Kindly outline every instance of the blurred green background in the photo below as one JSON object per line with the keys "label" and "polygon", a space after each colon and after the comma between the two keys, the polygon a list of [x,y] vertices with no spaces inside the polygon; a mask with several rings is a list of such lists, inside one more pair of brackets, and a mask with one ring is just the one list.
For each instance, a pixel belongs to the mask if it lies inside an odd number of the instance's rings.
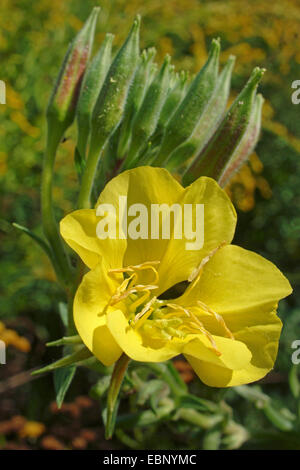
{"label": "blurred green background", "polygon": [[[265,98],[262,134],[255,153],[227,189],[238,211],[239,217],[235,243],[259,253],[274,262],[288,277],[294,289],[293,296],[280,304],[280,315],[285,323],[275,370],[262,386],[265,393],[271,396],[278,410],[288,408],[285,412],[297,416],[297,392],[289,390],[288,377],[291,367],[292,342],[300,337],[300,274],[298,268],[300,260],[300,146],[299,117],[300,107],[291,103],[291,83],[300,77],[300,5],[298,0],[207,1],[193,0],[87,0],[83,2],[78,0],[0,0],[0,77],[7,85],[7,105],[0,105],[0,186],[1,200],[0,241],[1,263],[0,286],[1,298],[0,321],[20,335],[10,342],[22,353],[21,368],[30,368],[45,357],[42,344],[61,333],[61,321],[56,307],[60,296],[51,267],[43,253],[24,235],[17,232],[10,223],[16,222],[41,234],[39,190],[45,137],[45,110],[53,84],[67,45],[95,5],[102,6],[96,37],[96,46],[100,45],[106,31],[115,34],[115,47],[121,44],[136,13],[142,14],[141,47],[155,46],[158,50],[158,62],[167,53],[171,54],[177,69],[183,68],[195,72],[204,64],[211,39],[220,36],[222,47],[221,63],[225,62],[231,53],[237,56],[232,85],[232,97],[242,87],[254,66],[259,65],[267,69],[260,90]],[[226,397],[234,407],[237,421],[246,427],[251,437],[243,446],[250,448],[288,446],[300,448],[300,436],[297,417],[290,431],[281,429],[270,417],[261,414],[258,407],[228,390]],[[70,129],[57,157],[54,194],[58,219],[71,210],[79,188],[73,162],[75,130]],[[32,420],[44,422],[43,402],[36,399],[36,404],[22,402],[10,409],[2,419],[21,414]],[[44,379],[44,385],[28,385],[33,397],[48,389],[48,382]],[[184,444],[174,432],[164,445],[180,448]],[[54,399],[49,390],[44,398]],[[14,361],[15,353],[13,348],[9,353]],[[215,390],[204,391],[214,397]],[[26,439],[18,436],[18,445]],[[14,395],[7,399],[14,402]]]}

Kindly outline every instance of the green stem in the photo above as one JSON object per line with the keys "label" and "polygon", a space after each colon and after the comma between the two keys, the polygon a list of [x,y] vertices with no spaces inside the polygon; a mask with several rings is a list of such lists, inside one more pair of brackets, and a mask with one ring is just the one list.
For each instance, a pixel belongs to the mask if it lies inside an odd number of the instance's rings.
{"label": "green stem", "polygon": [[86,159],[87,146],[89,134],[89,127],[85,127],[85,128],[81,130],[81,132],[78,136],[77,145],[78,151],[79,151],[82,158]]}
{"label": "green stem", "polygon": [[70,284],[72,277],[71,265],[64,249],[63,243],[58,230],[57,223],[54,216],[53,209],[52,193],[53,173],[55,157],[60,140],[62,134],[58,131],[54,132],[50,132],[48,127],[48,132],[46,150],[44,160],[44,165],[42,175],[41,205],[42,213],[42,220],[44,233],[51,247],[55,261],[54,266],[59,280],[64,284],[68,286]]}
{"label": "green stem", "polygon": [[130,359],[124,352],[116,363],[112,375],[108,393],[107,402],[107,414],[105,435],[106,439],[110,439],[112,437],[114,430],[116,414],[116,408],[117,400],[119,393]]}
{"label": "green stem", "polygon": [[104,145],[107,139],[106,137],[103,137],[101,142],[94,146],[92,142],[90,148],[88,155],[84,172],[82,178],[81,186],[78,201],[78,208],[91,208],[91,193],[99,159],[103,150]]}
{"label": "green stem", "polygon": [[77,334],[77,330],[74,322],[73,309],[73,304],[75,295],[78,287],[81,281],[83,274],[83,262],[78,257],[77,262],[77,264],[76,269],[74,273],[72,285],[68,291],[68,328],[67,330],[68,336],[76,335]]}
{"label": "green stem", "polygon": [[76,291],[77,283],[74,283],[71,289],[68,293],[68,323],[67,332],[68,336],[76,335],[77,332],[76,329],[73,316],[73,308],[74,296]]}

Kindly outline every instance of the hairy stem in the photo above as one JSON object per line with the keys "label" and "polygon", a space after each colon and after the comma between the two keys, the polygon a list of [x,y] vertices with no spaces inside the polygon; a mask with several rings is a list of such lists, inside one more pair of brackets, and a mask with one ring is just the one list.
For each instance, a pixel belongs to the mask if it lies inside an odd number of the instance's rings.
{"label": "hairy stem", "polygon": [[53,171],[56,152],[60,141],[60,133],[48,132],[47,142],[42,175],[41,205],[42,215],[42,220],[44,233],[52,249],[54,260],[55,260],[54,265],[59,280],[66,286],[70,284],[72,277],[72,273],[69,260],[64,248],[62,240],[59,233],[57,223],[54,216],[53,209],[52,191],[53,175]]}

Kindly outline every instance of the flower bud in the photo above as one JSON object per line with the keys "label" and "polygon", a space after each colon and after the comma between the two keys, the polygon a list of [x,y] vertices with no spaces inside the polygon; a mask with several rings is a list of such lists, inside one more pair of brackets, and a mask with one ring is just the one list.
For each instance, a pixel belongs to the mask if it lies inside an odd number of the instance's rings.
{"label": "flower bud", "polygon": [[264,100],[261,94],[259,94],[256,96],[248,126],[241,140],[239,145],[233,154],[227,166],[224,170],[218,182],[221,187],[225,187],[229,182],[232,177],[240,168],[246,161],[249,157],[253,151],[256,145],[259,138],[261,127],[261,117],[262,107]]}
{"label": "flower bud", "polygon": [[219,40],[213,40],[209,56],[207,62],[192,82],[185,97],[169,122],[165,132],[159,152],[152,164],[158,166],[162,166],[171,152],[191,135],[201,116],[208,102],[212,95],[216,85],[218,73],[220,46]]}
{"label": "flower bud", "polygon": [[152,145],[158,145],[162,138],[168,123],[178,107],[185,93],[188,82],[188,74],[184,71],[179,72],[181,73],[176,73],[173,85],[170,89],[166,100],[161,112],[157,126],[154,134],[151,138]]}
{"label": "flower bud", "polygon": [[127,152],[132,126],[132,122],[134,117],[138,111],[143,100],[150,81],[150,76],[152,68],[154,56],[155,56],[156,52],[155,48],[151,48],[147,50],[144,50],[140,57],[138,66],[133,80],[129,90],[123,120],[122,120],[117,151],[117,158],[122,159]]}
{"label": "flower bud", "polygon": [[101,89],[111,63],[111,56],[112,44],[114,37],[112,34],[107,34],[98,52],[89,65],[83,79],[79,98],[76,111],[78,134],[77,148],[83,159],[85,156],[86,146],[90,130],[91,119],[93,110]]}
{"label": "flower bud", "polygon": [[183,182],[186,186],[196,179],[201,176],[208,176],[218,181],[223,172],[240,142],[249,124],[255,98],[257,86],[264,73],[264,69],[256,67],[253,71],[249,80],[228,111],[219,128],[203,150],[192,163],[183,175]]}
{"label": "flower bud", "polygon": [[171,69],[170,62],[170,56],[167,55],[161,68],[148,89],[142,104],[134,119],[133,124],[131,144],[128,155],[125,162],[125,168],[132,168],[135,164],[139,156],[146,149],[148,140],[155,130],[162,108],[167,96],[169,85]]}
{"label": "flower bud", "polygon": [[219,77],[213,95],[207,105],[190,138],[183,143],[172,152],[166,163],[166,168],[170,171],[180,168],[188,160],[198,155],[205,146],[216,130],[223,118],[229,96],[232,70],[235,62],[235,57],[231,56],[226,64]]}
{"label": "flower bud", "polygon": [[107,142],[117,127],[123,115],[129,88],[136,69],[139,57],[139,39],[140,17],[138,16],[135,20],[127,38],[115,57],[109,69],[94,108],[92,116],[90,142],[89,151],[82,179],[78,202],[79,208],[87,208],[91,206],[91,197],[92,189],[99,159]]}
{"label": "flower bud", "polygon": [[90,145],[91,149],[91,154],[95,153],[99,154],[111,133],[113,132],[122,117],[124,110],[129,87],[137,65],[139,56],[139,39],[140,17],[137,17],[125,42],[117,54],[111,65],[94,108],[92,118],[91,141]]}
{"label": "flower bud", "polygon": [[86,69],[87,64],[89,60],[93,44],[96,23],[100,8],[95,7],[83,27],[71,43],[66,54],[48,105],[47,112],[47,117],[49,128],[52,128],[52,132],[62,135],[69,126],[73,122],[82,79]]}

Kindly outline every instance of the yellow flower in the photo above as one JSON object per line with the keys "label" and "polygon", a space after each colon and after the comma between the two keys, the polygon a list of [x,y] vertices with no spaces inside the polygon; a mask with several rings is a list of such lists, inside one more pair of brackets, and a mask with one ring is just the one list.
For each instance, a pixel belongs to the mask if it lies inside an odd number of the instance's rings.
{"label": "yellow flower", "polygon": [[46,428],[44,424],[39,422],[33,421],[27,421],[19,432],[20,437],[25,438],[29,438],[36,439],[45,432]]}
{"label": "yellow flower", "polygon": [[[74,302],[74,317],[76,326],[84,343],[103,364],[111,366],[124,352],[135,361],[160,362],[181,354],[185,356],[203,382],[211,386],[223,387],[244,384],[260,379],[273,367],[277,352],[282,321],[275,315],[278,301],[292,292],[289,282],[274,265],[255,253],[230,244],[234,234],[236,222],[236,213],[227,195],[214,180],[203,176],[185,189],[164,169],[141,167],[123,173],[110,181],[101,194],[96,204],[112,204],[119,214],[119,196],[126,196],[128,207],[135,203],[145,204],[150,215],[151,204],[178,204],[182,207],[186,204],[204,204],[204,244],[200,250],[186,250],[186,240],[174,237],[154,239],[110,238],[101,241],[96,234],[96,227],[101,218],[96,215],[96,209],[78,210],[66,216],[61,222],[61,234],[66,241],[79,255],[90,270],[84,277],[77,291]],[[176,298],[168,298],[168,289],[182,284],[184,280],[188,286],[184,293]]]}

